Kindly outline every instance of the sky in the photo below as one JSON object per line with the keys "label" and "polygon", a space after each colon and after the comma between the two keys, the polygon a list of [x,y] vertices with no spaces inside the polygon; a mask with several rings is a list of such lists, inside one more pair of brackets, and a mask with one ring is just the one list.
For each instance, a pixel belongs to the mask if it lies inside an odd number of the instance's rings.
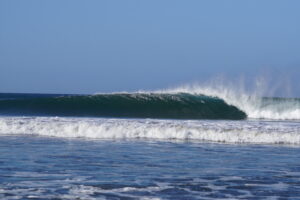
{"label": "sky", "polygon": [[276,91],[274,95],[286,93],[291,96],[300,97],[300,86],[299,82],[300,72],[300,0],[253,0],[249,1],[233,0],[136,0],[42,0],[0,0],[0,92],[53,93],[88,93],[145,90],[152,90],[178,86],[185,84],[206,82],[220,76],[224,77],[231,82],[242,77],[250,88],[256,77],[262,77],[269,81],[270,86],[282,84],[284,89]]}

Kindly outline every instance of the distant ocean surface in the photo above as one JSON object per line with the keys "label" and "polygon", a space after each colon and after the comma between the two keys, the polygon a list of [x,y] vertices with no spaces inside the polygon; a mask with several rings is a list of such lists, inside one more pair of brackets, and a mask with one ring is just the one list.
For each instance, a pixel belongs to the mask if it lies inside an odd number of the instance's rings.
{"label": "distant ocean surface", "polygon": [[14,94],[0,93],[0,199],[209,199],[300,199],[300,98],[278,98],[250,96],[242,93],[234,93],[230,91],[204,89],[190,90],[184,89],[147,92],[98,94],[90,95],[33,94]]}

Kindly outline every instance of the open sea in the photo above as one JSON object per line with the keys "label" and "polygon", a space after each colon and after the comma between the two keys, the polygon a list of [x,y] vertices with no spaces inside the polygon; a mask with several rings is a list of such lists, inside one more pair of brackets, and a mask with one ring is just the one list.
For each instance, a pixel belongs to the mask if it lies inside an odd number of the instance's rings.
{"label": "open sea", "polygon": [[170,90],[166,91],[85,95],[37,94],[14,94],[0,93],[0,199],[156,199],[296,199],[300,199],[300,98],[260,98],[223,90],[218,91],[206,89],[189,90],[182,88],[178,90]]}

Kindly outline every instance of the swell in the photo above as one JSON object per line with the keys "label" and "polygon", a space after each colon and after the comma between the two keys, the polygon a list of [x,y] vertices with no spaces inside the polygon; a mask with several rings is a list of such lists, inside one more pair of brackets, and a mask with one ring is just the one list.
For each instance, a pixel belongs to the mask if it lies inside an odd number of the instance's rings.
{"label": "swell", "polygon": [[234,106],[228,104],[221,98],[207,96],[199,94],[179,93],[172,94],[164,93],[117,93],[113,94],[106,94],[74,96],[49,97],[4,99],[0,101],[0,114],[5,115],[22,115],[45,116],[72,116],[105,117],[145,118],[157,118],[180,119],[234,119],[232,120],[244,119],[247,117],[245,113]]}

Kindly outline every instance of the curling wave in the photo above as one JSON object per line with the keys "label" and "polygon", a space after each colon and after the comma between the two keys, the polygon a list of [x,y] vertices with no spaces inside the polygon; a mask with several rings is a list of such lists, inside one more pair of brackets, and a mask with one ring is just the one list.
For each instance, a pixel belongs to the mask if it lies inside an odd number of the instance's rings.
{"label": "curling wave", "polygon": [[51,117],[0,117],[0,135],[11,135],[15,134],[75,138],[115,139],[140,139],[177,140],[187,140],[213,142],[236,143],[278,144],[293,144],[300,145],[300,124],[297,122],[285,122],[252,121],[246,120],[242,121],[190,120],[172,120],[136,119],[114,119],[92,118],[73,118]]}
{"label": "curling wave", "polygon": [[235,106],[227,104],[224,100],[217,97],[213,97],[200,94],[178,93],[148,93],[122,93],[73,96],[53,96],[49,97],[45,96],[14,96],[9,98],[9,96],[3,96],[0,102],[0,114],[4,115],[57,116],[77,116],[100,117],[114,117],[137,118],[158,118],[181,119],[230,119],[237,120],[246,118],[246,114]]}
{"label": "curling wave", "polygon": [[232,105],[244,112],[248,118],[257,119],[287,120],[300,120],[300,98],[282,98],[262,97],[263,95],[258,89],[251,93],[247,92],[242,88],[235,89],[235,86],[228,86],[220,84],[216,86],[211,85],[207,86],[191,85],[187,85],[177,88],[159,91],[157,92],[164,93],[172,94],[183,93],[187,93],[193,95],[198,95],[200,94],[212,97],[216,97],[224,100],[227,104]]}
{"label": "curling wave", "polygon": [[0,94],[0,115],[43,116],[67,116],[106,117],[137,118],[180,119],[243,119],[247,118],[258,119],[287,120],[300,120],[300,98],[280,98],[262,97],[263,95],[257,91],[253,93],[246,92],[242,89],[234,89],[234,86],[227,86],[223,83],[216,86],[210,85],[205,87],[197,85],[188,85],[172,89],[153,91],[143,91],[131,93],[124,92],[118,93],[87,95],[48,95],[34,94],[30,95],[18,94]]}

